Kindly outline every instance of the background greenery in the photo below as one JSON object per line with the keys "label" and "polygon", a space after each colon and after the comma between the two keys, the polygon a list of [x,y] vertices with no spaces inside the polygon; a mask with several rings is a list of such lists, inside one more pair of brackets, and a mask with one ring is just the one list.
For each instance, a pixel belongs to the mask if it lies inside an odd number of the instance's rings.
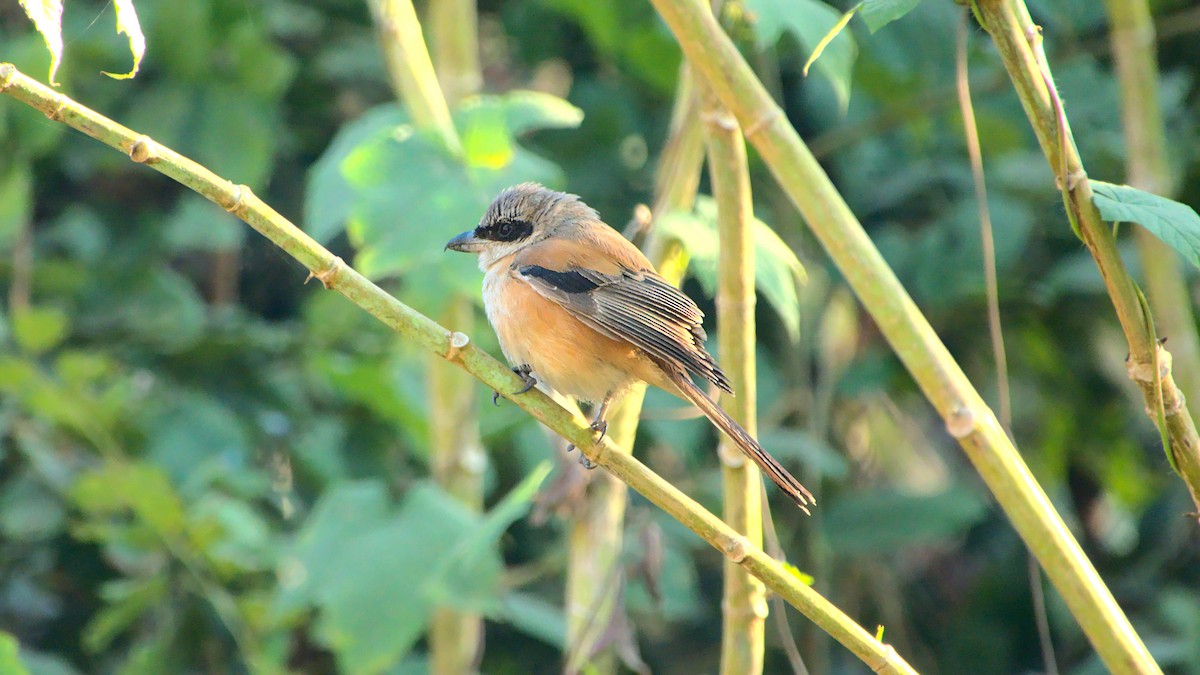
{"label": "background greenery", "polygon": [[[22,664],[30,672],[422,672],[429,609],[444,602],[487,615],[483,672],[553,672],[563,660],[564,532],[574,504],[544,473],[556,450],[525,416],[477,391],[487,457],[485,514],[466,511],[429,482],[427,359],[342,299],[304,281],[299,267],[211,203],[8,100],[0,105],[0,283],[5,294],[0,341],[0,666]],[[118,83],[98,73],[127,69],[127,46],[111,32],[112,7],[69,2],[65,16],[66,60],[58,78],[69,95],[245,184],[416,307],[434,314],[448,293],[479,288],[470,260],[440,252],[448,236],[470,227],[498,187],[531,177],[578,193],[618,228],[649,198],[678,72],[679,51],[647,3],[562,0],[480,3],[485,96],[455,111],[469,166],[447,166],[424,137],[403,132],[365,3],[145,0],[137,5],[150,47],[136,79]],[[753,165],[758,215],[801,255],[810,277],[794,298],[760,303],[760,425],[766,447],[825,486],[817,518],[807,519],[770,493],[786,552],[832,600],[866,626],[885,625],[887,639],[922,672],[1009,673],[1042,669],[1023,548],[896,359],[861,316],[767,173]],[[973,39],[971,77],[991,197],[1018,445],[1164,669],[1200,673],[1200,546],[1184,513],[1192,508],[1124,371],[1124,348],[1096,268],[1068,227],[1052,179],[988,40]],[[809,78],[800,72],[812,44],[791,4],[757,1],[734,7],[737,36],[898,274],[982,392],[994,392],[976,208],[953,86],[954,36],[961,8],[933,0],[875,34],[852,22],[856,47],[840,37]],[[614,638],[656,672],[712,672],[718,659],[721,557],[636,498],[627,519],[624,597],[630,634]],[[1123,181],[1124,140],[1101,3],[1032,2],[1081,151],[1094,179]],[[1162,40],[1162,101],[1183,202],[1196,203],[1197,15],[1184,1],[1154,3]],[[719,471],[707,422],[671,420],[677,401],[651,392],[636,451],[656,469],[712,509],[719,503]],[[0,58],[40,75],[50,58],[17,4],[0,4]],[[1063,672],[1101,672],[1072,618],[1050,590],[1048,619]],[[833,672],[860,672],[864,666],[793,619],[803,655]],[[711,311],[711,286],[701,265],[685,288]],[[788,669],[774,632],[768,631],[768,670]],[[558,476],[578,473],[571,458],[558,461]],[[494,341],[480,322],[472,339]]]}

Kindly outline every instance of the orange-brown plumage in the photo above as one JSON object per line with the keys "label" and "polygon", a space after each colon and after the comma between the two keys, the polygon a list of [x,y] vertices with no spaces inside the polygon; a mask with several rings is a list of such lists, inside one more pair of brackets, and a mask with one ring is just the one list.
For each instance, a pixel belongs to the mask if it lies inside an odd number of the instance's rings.
{"label": "orange-brown plumage", "polygon": [[635,382],[644,381],[692,402],[741,448],[802,509],[813,502],[811,494],[691,380],[699,376],[732,394],[727,378],[704,347],[703,313],[688,297],[661,278],[638,249],[601,221],[598,215],[575,196],[548,190],[536,184],[523,184],[501,192],[476,228],[453,239],[446,247],[477,254],[484,274],[484,305],[508,361],[561,394],[600,405],[594,428],[603,431],[608,401]]}

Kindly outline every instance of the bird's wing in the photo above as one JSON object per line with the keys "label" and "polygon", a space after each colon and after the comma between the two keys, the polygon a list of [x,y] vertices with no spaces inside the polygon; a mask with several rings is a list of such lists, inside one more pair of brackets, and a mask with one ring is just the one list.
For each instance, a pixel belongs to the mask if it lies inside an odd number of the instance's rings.
{"label": "bird's wing", "polygon": [[705,378],[724,390],[732,392],[727,378],[703,345],[706,335],[701,325],[703,313],[689,297],[649,269],[631,269],[609,257],[595,255],[595,249],[584,255],[572,243],[555,242],[552,249],[519,256],[512,266],[512,273],[543,296],[557,303],[574,316],[602,334],[631,343],[642,350],[660,365]]}

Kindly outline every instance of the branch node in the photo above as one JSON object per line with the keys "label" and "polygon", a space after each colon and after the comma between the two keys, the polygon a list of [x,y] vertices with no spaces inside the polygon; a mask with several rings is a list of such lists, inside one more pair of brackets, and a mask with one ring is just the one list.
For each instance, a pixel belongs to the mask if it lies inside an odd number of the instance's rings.
{"label": "branch node", "polygon": [[1142,360],[1128,359],[1126,365],[1129,377],[1137,383],[1154,383],[1164,380],[1171,374],[1172,366],[1172,355],[1160,344],[1155,346],[1158,352],[1157,359],[1159,368],[1157,379],[1155,378],[1153,358]]}
{"label": "branch node", "polygon": [[11,87],[16,75],[16,69],[14,65],[10,63],[0,64],[0,93]]}
{"label": "branch node", "polygon": [[51,99],[55,101],[55,106],[45,112],[46,117],[54,121],[64,123],[63,111],[71,101],[64,96],[58,95],[53,95]]}
{"label": "branch node", "polygon": [[157,145],[149,136],[141,135],[134,141],[129,150],[129,155],[131,160],[137,163],[147,163],[155,161],[159,158]]}
{"label": "branch node", "polygon": [[722,107],[719,107],[715,109],[703,112],[701,115],[701,120],[708,124],[724,131],[733,131],[737,129],[737,120],[728,110]]}
{"label": "branch node", "polygon": [[455,331],[449,334],[449,347],[445,355],[446,360],[451,361],[455,361],[460,351],[469,344],[469,338],[465,333]]}
{"label": "branch node", "polygon": [[[253,195],[251,188],[243,184],[235,185],[235,196],[230,204],[220,204],[226,211],[239,218],[245,220],[244,215],[248,207],[249,202]],[[319,273],[316,277],[320,278]]]}
{"label": "branch node", "polygon": [[777,106],[771,106],[770,110],[747,126],[743,130],[743,137],[748,141],[756,134],[760,132],[773,123],[782,116],[782,110]]}
{"label": "branch node", "polygon": [[[1067,192],[1073,192],[1087,177],[1086,171],[1081,168],[1078,168],[1066,174],[1065,185]],[[1060,191],[1064,189],[1062,176],[1055,176],[1055,187]]]}
{"label": "branch node", "polygon": [[951,436],[957,440],[961,440],[969,436],[976,430],[977,424],[977,417],[974,411],[969,407],[960,403],[954,409],[945,421],[947,431]]}
{"label": "branch node", "polygon": [[320,271],[311,271],[305,280],[305,284],[314,278],[321,282],[325,289],[330,289],[335,282],[338,275],[345,265],[344,261],[339,256],[334,256],[327,269]]}
{"label": "branch node", "polygon": [[742,563],[748,555],[747,550],[749,544],[744,536],[738,535],[724,539],[721,543],[721,549],[728,559],[737,564]]}
{"label": "branch node", "polygon": [[1036,47],[1042,38],[1042,29],[1041,25],[1031,24],[1025,29],[1025,38],[1031,47]]}

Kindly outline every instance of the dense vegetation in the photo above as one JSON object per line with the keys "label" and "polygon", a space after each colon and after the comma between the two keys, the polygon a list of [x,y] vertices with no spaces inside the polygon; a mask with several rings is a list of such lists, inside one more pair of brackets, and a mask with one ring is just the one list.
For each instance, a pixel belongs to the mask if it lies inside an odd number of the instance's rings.
{"label": "dense vegetation", "polygon": [[[582,511],[577,462],[523,413],[469,378],[454,385],[469,390],[486,454],[479,514],[430,481],[432,444],[446,422],[432,360],[338,295],[324,291],[281,251],[201,197],[11,100],[0,99],[0,639],[0,665],[39,674],[86,672],[426,672],[431,609],[446,604],[486,616],[481,672],[552,672],[570,660],[563,603],[571,522]],[[403,300],[500,353],[479,311],[457,299],[478,299],[479,275],[468,258],[441,253],[447,238],[471,226],[501,186],[532,179],[579,194],[620,230],[650,201],[679,75],[680,49],[647,2],[566,0],[481,1],[479,15],[484,97],[468,98],[453,111],[469,165],[450,164],[397,104],[367,4],[356,0],[143,2],[136,4],[149,47],[138,77],[118,82],[98,73],[127,69],[127,45],[111,32],[112,6],[67,3],[62,92],[255,192]],[[758,422],[764,444],[822,494],[810,519],[768,490],[785,553],[822,593],[925,673],[1011,673],[1044,669],[1025,548],[906,371],[859,308],[794,209],[751,153],[756,212],[798,255],[806,281],[778,241],[760,243]],[[1163,669],[1200,673],[1200,553],[1192,504],[1125,369],[1126,348],[1095,265],[1071,230],[1050,171],[990,40],[972,24],[970,76],[996,234],[996,255],[1016,444]],[[964,8],[931,0],[875,33],[857,18],[804,77],[815,2],[745,2],[726,8],[728,27],[934,327],[986,398],[996,391],[975,193],[954,86],[956,34]],[[715,672],[720,646],[721,556],[636,495],[627,512],[621,565],[600,582],[621,587],[622,606],[605,621],[607,650],[656,672]],[[1127,155],[1104,3],[1029,1],[1090,176],[1124,183]],[[1197,11],[1182,0],[1158,2],[1162,103],[1176,199],[1197,202],[1200,47],[1187,38],[1200,27]],[[635,448],[642,460],[714,512],[721,507],[714,433],[703,419],[678,419],[679,401],[651,391]],[[665,225],[687,234],[693,263],[684,288],[715,316],[711,204],[703,199],[693,214]],[[0,59],[42,78],[50,57],[17,3],[0,1]],[[1075,620],[1049,585],[1045,599],[1054,653],[1062,672],[1103,672]],[[862,671],[862,664],[792,613],[793,636],[812,673]],[[766,670],[788,671],[781,639],[770,625]],[[1128,226],[1121,245],[1138,269]]]}

